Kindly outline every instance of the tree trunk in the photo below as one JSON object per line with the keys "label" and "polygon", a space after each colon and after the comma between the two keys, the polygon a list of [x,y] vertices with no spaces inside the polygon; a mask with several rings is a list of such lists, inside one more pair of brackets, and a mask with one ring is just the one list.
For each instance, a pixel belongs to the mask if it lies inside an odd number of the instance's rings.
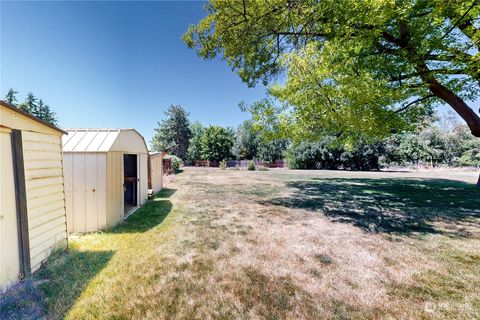
{"label": "tree trunk", "polygon": [[435,95],[440,98],[452,107],[465,121],[470,129],[471,133],[476,137],[480,137],[480,117],[458,96],[452,91],[443,85],[433,78],[429,78],[425,80],[431,92]]}

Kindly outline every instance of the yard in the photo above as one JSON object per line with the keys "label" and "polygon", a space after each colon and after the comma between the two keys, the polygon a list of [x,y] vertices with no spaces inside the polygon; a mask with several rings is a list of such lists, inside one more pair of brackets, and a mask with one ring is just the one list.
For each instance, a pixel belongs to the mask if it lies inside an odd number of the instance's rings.
{"label": "yard", "polygon": [[70,238],[70,251],[56,253],[30,284],[38,289],[23,293],[25,300],[4,305],[4,310],[21,307],[31,313],[46,311],[48,319],[91,319],[104,318],[127,319],[360,319],[364,318],[437,319],[480,319],[480,192],[475,187],[477,172],[364,172],[272,170],[268,172],[186,168],[154,200],[149,202],[125,223],[111,230]]}

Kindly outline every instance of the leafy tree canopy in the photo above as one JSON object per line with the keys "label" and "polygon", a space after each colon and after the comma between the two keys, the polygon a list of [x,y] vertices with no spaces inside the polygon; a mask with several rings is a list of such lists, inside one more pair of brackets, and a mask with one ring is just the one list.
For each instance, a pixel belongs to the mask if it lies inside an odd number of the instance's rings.
{"label": "leafy tree canopy", "polygon": [[[478,50],[480,42],[480,0],[324,0],[320,1],[262,0],[210,0],[206,7],[208,15],[196,25],[190,27],[183,38],[188,46],[196,49],[201,57],[209,59],[221,55],[243,80],[253,87],[259,80],[273,85],[268,89],[269,97],[250,106],[256,121],[278,134],[292,137],[297,140],[318,138],[327,135],[358,140],[383,137],[397,131],[412,129],[430,113],[435,104],[447,103],[464,119],[473,135],[480,137],[480,118],[467,103],[478,97],[480,88],[480,55]],[[283,84],[274,84],[278,78]]]}
{"label": "leafy tree canopy", "polygon": [[189,114],[183,107],[176,105],[171,105],[165,113],[165,119],[158,123],[158,128],[155,129],[155,134],[151,142],[153,151],[165,151],[177,156],[183,160],[186,156],[189,144],[189,141],[192,135],[191,128],[190,130]]}
{"label": "leafy tree canopy", "polygon": [[230,158],[231,154],[231,150],[233,146],[235,138],[235,135],[232,129],[228,128],[224,128],[219,126],[210,126],[205,128],[201,139],[202,151],[201,150],[202,159],[206,160],[217,161],[221,161]]}
{"label": "leafy tree canopy", "polygon": [[234,142],[233,152],[236,157],[240,159],[246,159],[251,160],[257,157],[260,145],[260,140],[258,131],[254,127],[253,121],[249,120],[245,120],[238,128],[236,132],[235,143]]}
{"label": "leafy tree canopy", "polygon": [[202,146],[201,141],[203,135],[204,129],[203,125],[199,122],[195,122],[191,124],[190,129],[192,133],[192,136],[189,142],[189,146],[187,152],[187,160],[189,164],[194,164],[195,161],[201,159],[201,150]]}

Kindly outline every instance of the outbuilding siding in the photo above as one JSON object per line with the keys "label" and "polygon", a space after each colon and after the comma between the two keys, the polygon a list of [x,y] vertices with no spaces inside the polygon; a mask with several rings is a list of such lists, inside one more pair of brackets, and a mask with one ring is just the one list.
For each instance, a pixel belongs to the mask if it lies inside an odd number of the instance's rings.
{"label": "outbuilding siding", "polygon": [[148,150],[142,136],[135,129],[67,129],[69,135],[63,136],[64,165],[67,220],[69,232],[89,232],[111,227],[122,221],[125,216],[124,207],[124,154],[137,154],[138,165],[137,170],[137,184],[138,206],[143,205],[147,197],[148,169],[147,165],[148,157]]}
{"label": "outbuilding siding", "polygon": [[22,131],[27,201],[28,220],[30,243],[30,254],[32,271],[37,270],[55,247],[66,245],[67,235],[65,211],[65,200],[63,178],[61,140],[60,136],[27,131]]}
{"label": "outbuilding siding", "polygon": [[9,284],[15,280],[20,271],[18,238],[17,235],[17,220],[16,213],[15,192],[13,187],[14,183],[11,137],[11,130],[9,129],[0,127],[0,177],[1,181],[0,186],[0,288]]}
{"label": "outbuilding siding", "polygon": [[107,153],[107,212],[106,216],[108,227],[113,226],[122,221],[124,215],[123,194],[123,153],[114,151]]}

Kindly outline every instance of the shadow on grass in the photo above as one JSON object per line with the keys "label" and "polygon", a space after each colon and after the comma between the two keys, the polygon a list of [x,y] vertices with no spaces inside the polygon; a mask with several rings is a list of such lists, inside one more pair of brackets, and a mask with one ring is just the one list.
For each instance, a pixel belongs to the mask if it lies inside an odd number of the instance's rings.
{"label": "shadow on grass", "polygon": [[162,223],[171,211],[172,207],[172,203],[168,199],[177,191],[174,189],[164,188],[155,195],[151,200],[147,201],[144,205],[131,215],[122,223],[105,231],[107,233],[138,233],[147,231]]}
{"label": "shadow on grass", "polygon": [[[67,251],[60,251],[52,254],[45,266],[31,278],[22,283],[15,286],[7,291],[2,297],[0,304],[0,319],[40,319],[45,318],[45,314],[65,315],[74,303],[91,279],[106,266],[115,253],[112,251],[82,251],[71,250]],[[50,310],[53,308],[57,310]]]}
{"label": "shadow on grass", "polygon": [[[478,219],[480,215],[480,191],[476,189],[475,185],[462,182],[443,179],[335,179],[321,179],[317,178],[309,181],[299,181],[286,183],[293,192],[290,196],[259,201],[261,204],[285,206],[291,208],[301,208],[313,211],[321,211],[332,220],[338,222],[349,223],[370,232],[395,233],[399,234],[422,233],[440,233],[455,237],[470,237],[471,233],[467,229],[473,227],[478,231],[480,227]],[[437,222],[443,223],[444,227],[438,228]]]}

